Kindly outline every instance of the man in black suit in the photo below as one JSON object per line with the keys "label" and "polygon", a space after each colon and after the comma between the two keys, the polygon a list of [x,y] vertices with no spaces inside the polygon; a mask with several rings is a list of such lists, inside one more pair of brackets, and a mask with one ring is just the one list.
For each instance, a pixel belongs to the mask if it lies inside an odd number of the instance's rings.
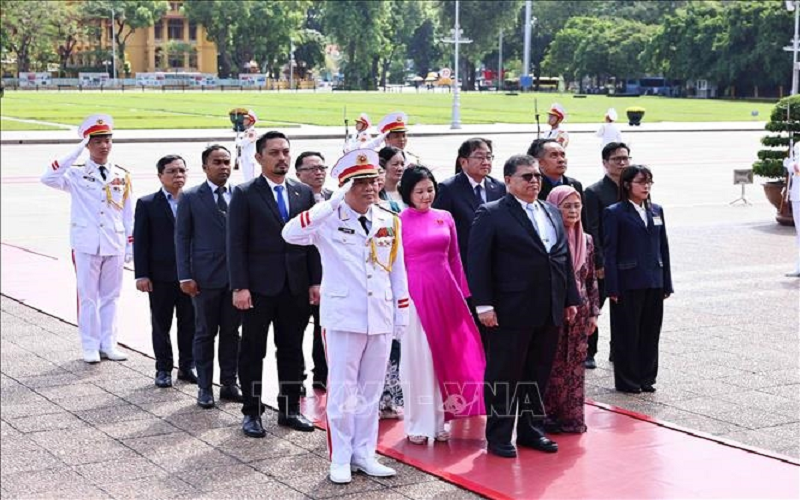
{"label": "man in black suit", "polygon": [[[606,208],[619,201],[619,182],[621,173],[630,163],[629,147],[625,144],[620,142],[611,142],[604,147],[601,154],[603,165],[606,173],[602,180],[586,188],[584,199],[585,222],[584,226],[587,233],[591,235],[595,243],[595,265],[600,297],[600,307],[602,308],[606,298],[605,287],[605,276],[603,246],[605,232],[603,226],[603,213]],[[596,368],[595,356],[598,348],[599,331],[596,327],[588,340],[588,349],[585,367],[592,369]],[[609,360],[613,361],[612,351],[610,342]],[[614,323],[611,327],[611,342],[613,342]]]}
{"label": "man in black suit", "polygon": [[[327,168],[323,155],[319,152],[305,151],[296,158],[295,167],[297,178],[313,190],[315,203],[320,203],[330,198],[333,192],[323,187],[326,178]],[[311,307],[311,315],[314,324],[313,331],[312,360],[314,364],[313,373],[313,387],[318,390],[325,391],[328,377],[328,371],[319,313],[319,305],[314,303]],[[303,378],[305,381],[305,368]]]}
{"label": "man in black suit", "polygon": [[177,155],[167,155],[157,162],[158,177],[162,185],[161,189],[152,194],[139,198],[136,204],[134,230],[134,255],[136,286],[139,291],[148,293],[151,315],[153,349],[156,359],[155,386],[163,388],[172,386],[173,353],[170,337],[173,313],[177,315],[177,331],[179,358],[177,379],[197,384],[192,349],[195,317],[192,302],[189,296],[181,292],[177,274],[174,239],[175,218],[178,205],[187,176],[187,169],[184,159]]}
{"label": "man in black suit", "polygon": [[[538,199],[545,200],[554,187],[561,185],[568,185],[574,188],[580,194],[582,201],[584,197],[582,184],[575,179],[564,175],[567,169],[568,164],[564,147],[554,139],[535,139],[529,147],[527,154],[533,157],[537,160],[542,176],[541,188],[538,195]],[[582,223],[585,224],[585,209],[582,213]]]}
{"label": "man in black suit", "polygon": [[228,262],[234,306],[243,313],[242,343],[239,364],[239,376],[244,389],[243,420],[242,428],[245,435],[258,438],[266,436],[261,419],[264,408],[261,401],[263,364],[267,346],[267,336],[271,323],[274,328],[279,386],[278,403],[278,424],[302,431],[313,432],[313,424],[301,414],[299,405],[303,366],[303,336],[310,312],[309,304],[318,304],[321,267],[318,251],[312,247],[287,244],[281,236],[282,227],[292,218],[314,206],[314,194],[308,186],[286,178],[290,163],[290,142],[282,132],[271,131],[264,134],[257,140],[255,158],[263,173],[251,181],[235,188],[231,203],[227,237],[229,258]]}
{"label": "man in black suit", "polygon": [[238,402],[242,401],[241,392],[236,382],[239,337],[240,313],[233,306],[227,269],[226,230],[231,187],[228,181],[231,170],[231,155],[224,146],[213,144],[202,152],[202,164],[207,181],[185,192],[178,207],[176,221],[175,244],[178,274],[181,290],[192,298],[195,310],[196,322],[194,344],[194,356],[198,374],[198,393],[197,404],[203,408],[212,408],[215,404],[212,389],[214,366],[214,340],[219,334],[220,399]]}
{"label": "man in black suit", "polygon": [[471,291],[481,322],[488,330],[485,400],[487,411],[486,436],[490,453],[503,457],[516,457],[516,451],[511,439],[517,414],[517,445],[528,447],[547,452],[557,452],[557,444],[545,436],[542,426],[545,415],[542,398],[545,392],[557,345],[559,329],[565,318],[569,320],[575,316],[580,300],[576,285],[568,243],[559,210],[551,204],[537,200],[541,176],[534,158],[527,155],[514,155],[504,164],[504,175],[508,193],[504,198],[478,208],[470,237],[468,278]]}
{"label": "man in black suit", "polygon": [[477,208],[484,203],[489,202],[502,198],[506,193],[506,186],[501,182],[490,176],[493,158],[492,145],[490,140],[476,137],[469,139],[462,144],[458,151],[457,163],[461,169],[459,173],[439,183],[438,191],[432,207],[448,211],[453,216],[456,226],[459,248],[463,267],[467,270],[468,266],[468,248],[471,229]]}

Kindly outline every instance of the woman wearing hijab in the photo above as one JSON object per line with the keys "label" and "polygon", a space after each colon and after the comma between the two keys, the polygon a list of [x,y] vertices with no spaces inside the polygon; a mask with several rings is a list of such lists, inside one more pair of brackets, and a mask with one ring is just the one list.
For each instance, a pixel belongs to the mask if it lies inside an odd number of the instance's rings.
{"label": "woman wearing hijab", "polygon": [[570,250],[576,283],[582,302],[574,319],[565,323],[559,341],[545,397],[545,406],[547,417],[545,428],[550,433],[581,433],[586,431],[584,420],[584,364],[588,348],[588,336],[594,331],[600,311],[600,304],[594,264],[594,244],[590,235],[584,233],[581,221],[582,204],[580,194],[572,186],[562,185],[554,188],[549,194],[546,201],[558,207],[561,212]]}
{"label": "woman wearing hijab", "polygon": [[658,367],[658,346],[663,317],[663,301],[673,293],[668,242],[665,226],[663,209],[650,201],[650,190],[653,183],[652,173],[646,166],[634,165],[625,168],[620,177],[620,202],[605,208],[603,221],[604,233],[605,284],[607,295],[611,302],[611,317],[614,333],[613,346],[615,386],[617,391],[628,393],[654,392]]}
{"label": "woman wearing hijab", "polygon": [[401,373],[405,394],[405,411],[404,428],[410,442],[424,445],[428,440],[447,441],[451,435],[445,424],[453,419],[485,414],[483,392],[485,357],[478,330],[466,301],[470,294],[461,261],[455,224],[450,212],[431,208],[438,187],[431,170],[423,166],[411,165],[403,173],[400,189],[406,209],[401,212],[403,245],[411,303],[409,327],[402,341]]}

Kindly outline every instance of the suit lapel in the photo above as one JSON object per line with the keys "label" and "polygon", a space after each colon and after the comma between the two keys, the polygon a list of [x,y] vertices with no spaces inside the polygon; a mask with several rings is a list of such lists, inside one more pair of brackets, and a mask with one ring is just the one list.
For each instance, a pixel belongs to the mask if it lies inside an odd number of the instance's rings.
{"label": "suit lapel", "polygon": [[487,176],[485,180],[487,202],[494,201],[502,197],[502,193],[498,184],[495,180]]}
{"label": "suit lapel", "polygon": [[204,181],[199,190],[200,197],[203,203],[212,214],[213,218],[220,224],[224,226],[224,215],[220,211],[216,204],[213,193],[207,181]]}
{"label": "suit lapel", "polygon": [[[462,171],[459,175],[461,177],[457,179],[459,188],[462,192],[462,197],[466,200],[470,207],[473,211],[477,210],[479,205],[476,198],[475,193],[470,182],[468,177],[466,173]],[[488,193],[486,193],[488,202]]]}
{"label": "suit lapel", "polygon": [[290,219],[302,212],[301,197],[301,191],[298,184],[288,178],[285,183],[289,200],[289,217]]}
{"label": "suit lapel", "polygon": [[512,195],[507,195],[505,202],[512,216],[517,220],[527,233],[534,241],[537,247],[539,247],[544,251],[544,244],[533,226],[533,224],[528,217],[527,214],[518,201]]}
{"label": "suit lapel", "polygon": [[[638,227],[642,228],[647,230],[648,228],[631,202],[626,200],[625,203],[626,208],[626,212],[629,217],[633,218]],[[648,220],[650,220],[650,216],[648,214]]]}
{"label": "suit lapel", "polygon": [[262,175],[255,179],[254,186],[265,202],[273,215],[277,220],[281,226],[284,224],[283,220],[281,216],[274,196],[267,181]]}
{"label": "suit lapel", "polygon": [[166,196],[162,190],[159,190],[156,194],[155,199],[155,203],[159,206],[157,208],[166,214],[170,223],[174,227],[175,218],[168,200],[167,200]]}

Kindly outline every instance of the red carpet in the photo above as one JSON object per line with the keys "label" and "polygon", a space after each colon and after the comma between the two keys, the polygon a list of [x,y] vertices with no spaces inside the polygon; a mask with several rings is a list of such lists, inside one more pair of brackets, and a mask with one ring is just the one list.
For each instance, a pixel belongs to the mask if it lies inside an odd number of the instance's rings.
{"label": "red carpet", "polygon": [[[590,430],[586,434],[555,436],[561,450],[554,456],[521,448],[518,458],[509,460],[486,455],[483,418],[454,422],[451,442],[419,446],[410,444],[405,438],[402,421],[382,421],[379,452],[483,495],[493,498],[576,498],[800,498],[800,468],[797,461],[734,443],[721,443],[718,439],[598,403],[586,404],[586,422]],[[71,323],[75,323],[74,276],[68,259],[58,259],[2,244],[2,293]],[[127,346],[152,355],[149,339],[149,319],[146,298],[134,290],[132,273],[127,273],[122,297],[120,341]],[[324,421],[324,395],[305,400],[304,412],[319,423]],[[269,389],[264,401],[274,401],[275,387]]]}

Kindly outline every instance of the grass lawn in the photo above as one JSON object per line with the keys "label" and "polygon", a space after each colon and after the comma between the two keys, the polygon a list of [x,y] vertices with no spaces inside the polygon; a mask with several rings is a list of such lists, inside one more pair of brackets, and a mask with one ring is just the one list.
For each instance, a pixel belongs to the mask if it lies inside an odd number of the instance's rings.
{"label": "grass lawn", "polygon": [[42,130],[64,130],[63,128],[42,124],[30,123],[4,119],[0,118],[0,131],[19,131]]}
{"label": "grass lawn", "polygon": [[[360,92],[344,93],[210,92],[164,93],[108,92],[102,93],[7,91],[0,104],[0,115],[73,125],[79,124],[83,118],[93,113],[104,112],[113,115],[117,129],[228,128],[230,124],[227,112],[235,106],[254,109],[263,125],[342,125],[345,105],[351,125],[360,112],[367,112],[375,123],[385,114],[399,109],[408,113],[411,124],[445,124],[450,122],[452,97],[450,93],[400,93]],[[546,121],[545,113],[552,102],[560,102],[568,112],[568,123],[599,123],[608,107],[616,107],[621,121],[625,119],[625,107],[637,105],[646,108],[645,122],[751,121],[751,111],[758,111],[758,119],[767,120],[774,103],[666,98],[659,97],[615,98],[597,95],[575,100],[571,94],[523,94],[512,96],[503,94],[470,92],[461,94],[461,117],[463,123],[532,123],[534,119],[534,96],[537,100],[542,121]],[[29,124],[5,120],[1,122],[3,130],[30,130]]]}

